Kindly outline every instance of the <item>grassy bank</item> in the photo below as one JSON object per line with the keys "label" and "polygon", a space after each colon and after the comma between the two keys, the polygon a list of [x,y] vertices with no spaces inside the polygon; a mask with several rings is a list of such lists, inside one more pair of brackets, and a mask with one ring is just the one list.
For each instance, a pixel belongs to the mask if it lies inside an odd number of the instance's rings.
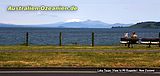
{"label": "grassy bank", "polygon": [[70,66],[75,67],[160,67],[160,53],[113,53],[95,52],[48,52],[44,53],[36,52],[29,53],[25,52],[14,52],[12,53],[0,53],[0,67],[72,67]]}
{"label": "grassy bank", "polygon": [[158,45],[152,45],[151,48],[148,48],[148,45],[136,45],[132,48],[128,48],[128,47],[123,45],[117,46],[93,46],[95,47],[89,46],[22,46],[16,45],[18,46],[0,46],[0,50],[58,50],[56,49],[65,50],[160,50],[160,47],[159,49]]}

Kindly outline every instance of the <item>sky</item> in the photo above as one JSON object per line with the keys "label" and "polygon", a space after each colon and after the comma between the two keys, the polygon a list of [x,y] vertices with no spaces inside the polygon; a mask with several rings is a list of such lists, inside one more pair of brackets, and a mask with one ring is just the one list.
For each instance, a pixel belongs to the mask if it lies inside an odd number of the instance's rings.
{"label": "sky", "polygon": [[[0,23],[15,24],[26,25],[47,24],[61,22],[70,22],[74,21],[78,22],[79,21],[92,20],[101,21],[103,22],[112,24],[117,23],[123,23],[127,24],[134,23],[149,21],[160,21],[160,9],[159,11],[160,5],[160,0],[0,0]],[[29,6],[27,5],[35,6],[39,6],[43,5],[48,6],[70,6],[74,5],[78,7],[78,10],[76,11],[7,11],[7,7],[11,5],[14,6]]]}

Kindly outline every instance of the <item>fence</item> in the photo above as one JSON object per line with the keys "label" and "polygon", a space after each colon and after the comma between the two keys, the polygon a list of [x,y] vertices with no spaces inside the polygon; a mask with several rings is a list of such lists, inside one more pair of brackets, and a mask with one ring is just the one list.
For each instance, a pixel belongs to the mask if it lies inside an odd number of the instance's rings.
{"label": "fence", "polygon": [[[23,45],[27,46],[34,45],[57,45],[61,46],[66,45],[87,45],[91,46],[100,45],[119,45],[120,38],[123,36],[123,33],[115,32],[97,32],[66,32],[0,32],[0,45]],[[148,32],[150,33],[138,33],[140,38],[147,37],[158,37],[158,34],[160,39],[160,33],[152,33]]]}
{"label": "fence", "polygon": [[[23,32],[19,33],[15,32],[17,33],[7,32],[0,32],[0,45],[16,45],[18,44],[27,46],[32,45],[57,45],[61,46],[66,44],[67,46],[67,44],[70,45],[89,45],[94,46],[94,32],[91,33],[91,38],[89,34],[86,35],[89,35],[85,37],[84,35],[82,38],[82,34],[78,34],[74,33],[76,34],[64,33],[60,32],[58,33],[42,32]],[[74,38],[69,41],[67,40],[69,39],[72,38]],[[63,42],[65,39],[65,43]],[[91,45],[90,43],[91,41]]]}
{"label": "fence", "polygon": [[[62,41],[63,43],[63,36],[61,31],[59,34],[59,46],[62,46],[63,45]],[[25,38],[26,36],[25,40],[26,38],[25,42],[25,45],[28,46],[29,44],[29,33],[27,31]],[[92,37],[91,38],[92,42],[91,46],[94,46],[94,32],[92,32]],[[79,43],[72,43],[76,45],[77,44]]]}

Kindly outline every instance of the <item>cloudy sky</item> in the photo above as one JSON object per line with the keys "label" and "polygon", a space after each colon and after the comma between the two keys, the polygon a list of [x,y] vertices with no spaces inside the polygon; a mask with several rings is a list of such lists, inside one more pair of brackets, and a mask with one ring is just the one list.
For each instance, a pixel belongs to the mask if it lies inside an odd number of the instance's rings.
{"label": "cloudy sky", "polygon": [[[135,23],[145,21],[160,21],[160,9],[159,11],[160,5],[160,0],[0,0],[0,23],[19,24],[27,25],[30,24],[46,24],[51,23],[62,22],[66,21],[67,22],[76,21],[93,20],[98,20],[107,23]],[[60,6],[58,5],[65,6],[70,6],[74,5],[78,7],[80,9],[77,11],[31,11],[25,12],[27,11],[7,11],[7,7],[10,5],[17,6],[28,6],[26,5],[39,6],[43,5],[50,6]]]}

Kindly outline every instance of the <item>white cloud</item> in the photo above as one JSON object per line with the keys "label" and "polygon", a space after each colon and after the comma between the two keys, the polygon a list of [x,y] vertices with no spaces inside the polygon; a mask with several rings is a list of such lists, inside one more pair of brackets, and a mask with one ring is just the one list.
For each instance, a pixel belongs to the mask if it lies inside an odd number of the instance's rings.
{"label": "white cloud", "polygon": [[69,19],[64,22],[81,22],[83,20],[77,19]]}
{"label": "white cloud", "polygon": [[36,14],[39,16],[46,16],[55,17],[59,17],[57,15],[47,12],[37,12]]}

